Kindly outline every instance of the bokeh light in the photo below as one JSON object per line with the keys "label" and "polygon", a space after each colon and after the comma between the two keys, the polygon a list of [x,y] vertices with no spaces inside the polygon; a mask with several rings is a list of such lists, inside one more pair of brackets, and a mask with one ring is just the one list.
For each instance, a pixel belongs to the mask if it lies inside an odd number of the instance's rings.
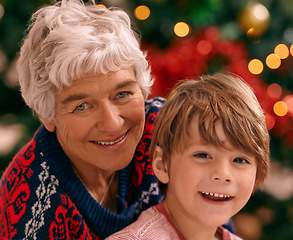
{"label": "bokeh light", "polygon": [[275,119],[272,115],[268,113],[264,113],[265,117],[266,125],[268,130],[271,130],[275,125],[276,120]]}
{"label": "bokeh light", "polygon": [[286,59],[289,55],[289,51],[288,47],[284,44],[278,44],[275,48],[274,53],[278,56],[279,56],[280,59]]}
{"label": "bokeh light", "polygon": [[134,14],[137,19],[140,20],[146,20],[150,15],[150,10],[147,6],[143,5],[138,6],[134,11]]}
{"label": "bokeh light", "polygon": [[260,74],[263,70],[263,63],[258,59],[254,59],[250,61],[248,65],[248,67],[249,71],[253,74]]}
{"label": "bokeh light", "polygon": [[280,85],[276,83],[272,83],[274,84],[269,85],[267,89],[267,92],[270,97],[275,99],[279,98],[282,94],[282,89]]}
{"label": "bokeh light", "polygon": [[286,115],[288,112],[288,108],[287,104],[283,101],[279,101],[275,103],[273,107],[273,109],[274,113],[278,116],[282,116],[281,117]]}
{"label": "bokeh light", "polygon": [[4,155],[8,153],[12,150],[23,135],[23,128],[22,126],[18,124],[10,125],[4,125],[0,124],[0,156]]}
{"label": "bokeh light", "polygon": [[107,7],[103,4],[97,4],[97,6],[105,8]]}
{"label": "bokeh light", "polygon": [[293,41],[293,28],[291,27],[287,28],[284,32],[284,40],[289,43],[292,43]]}
{"label": "bokeh light", "polygon": [[273,53],[269,55],[268,55],[266,59],[266,63],[268,67],[272,69],[276,69],[280,67],[281,63],[281,61],[280,57]]}
{"label": "bokeh light", "polygon": [[4,82],[6,86],[11,87],[17,87],[19,83],[18,80],[18,75],[16,67],[17,57],[15,57],[13,61],[9,64],[7,69],[5,71],[5,75]]}
{"label": "bokeh light", "polygon": [[255,28],[252,28],[248,29],[246,34],[247,34],[248,37],[253,37],[258,35],[257,30],[256,32]]}
{"label": "bokeh light", "polygon": [[284,102],[286,103],[288,108],[288,112],[292,115],[293,115],[293,94],[289,95],[284,98]]}
{"label": "bokeh light", "polygon": [[260,4],[255,4],[253,8],[253,14],[256,19],[262,21],[268,19],[270,15],[268,10],[264,5]]}
{"label": "bokeh light", "polygon": [[202,41],[199,41],[196,48],[198,52],[202,55],[206,55],[210,53],[212,50],[212,45],[209,41],[205,40],[200,40]]}
{"label": "bokeh light", "polygon": [[188,24],[184,22],[179,22],[175,24],[174,29],[175,34],[180,37],[184,37],[188,35],[190,32],[190,28]]}
{"label": "bokeh light", "polygon": [[293,43],[290,48],[290,52],[293,57]]}

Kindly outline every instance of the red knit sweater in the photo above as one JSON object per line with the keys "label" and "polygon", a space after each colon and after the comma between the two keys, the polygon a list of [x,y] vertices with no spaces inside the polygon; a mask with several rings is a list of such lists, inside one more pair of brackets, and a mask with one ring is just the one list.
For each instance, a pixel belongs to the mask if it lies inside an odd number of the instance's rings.
{"label": "red knit sweater", "polygon": [[162,197],[159,191],[156,178],[153,174],[148,154],[155,119],[164,101],[161,97],[146,101],[146,122],[143,136],[138,146],[133,159],[130,165],[118,172],[118,186],[117,205],[118,213],[116,214],[104,208],[94,200],[74,172],[69,160],[63,151],[58,141],[55,133],[48,132],[42,125],[33,138],[15,157],[3,174],[0,183],[0,239],[73,239],[103,239],[133,222],[143,210],[158,203]]}

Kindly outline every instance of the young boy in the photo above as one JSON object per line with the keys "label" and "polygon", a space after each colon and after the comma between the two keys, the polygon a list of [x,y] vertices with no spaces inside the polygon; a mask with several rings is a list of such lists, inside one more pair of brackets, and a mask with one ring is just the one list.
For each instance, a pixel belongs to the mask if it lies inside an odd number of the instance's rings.
{"label": "young boy", "polygon": [[137,221],[123,230],[111,236],[107,240],[118,239],[186,239],[209,240],[215,239],[234,240],[241,239],[221,226],[241,209],[247,202],[253,192],[261,186],[268,173],[269,159],[269,136],[266,126],[263,112],[255,96],[249,86],[238,77],[230,74],[219,73],[213,76],[203,76],[196,80],[187,80],[172,91],[160,113],[157,119],[151,146],[150,153],[153,169],[159,181],[161,190],[165,197],[163,202],[143,212]]}

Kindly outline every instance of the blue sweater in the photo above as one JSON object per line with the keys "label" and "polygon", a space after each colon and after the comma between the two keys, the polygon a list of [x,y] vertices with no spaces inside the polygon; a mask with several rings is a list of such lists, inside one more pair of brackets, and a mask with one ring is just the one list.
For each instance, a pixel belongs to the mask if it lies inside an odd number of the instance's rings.
{"label": "blue sweater", "polygon": [[118,172],[117,214],[104,208],[93,199],[72,168],[69,160],[63,151],[57,139],[56,134],[48,131],[42,125],[33,138],[15,157],[3,174],[0,183],[0,239],[99,239],[103,239],[115,232],[125,227],[137,219],[142,211],[158,203],[162,198],[158,188],[157,181],[153,173],[148,155],[155,119],[164,101],[161,97],[146,101],[146,121],[143,135],[136,150],[134,158],[128,166]]}

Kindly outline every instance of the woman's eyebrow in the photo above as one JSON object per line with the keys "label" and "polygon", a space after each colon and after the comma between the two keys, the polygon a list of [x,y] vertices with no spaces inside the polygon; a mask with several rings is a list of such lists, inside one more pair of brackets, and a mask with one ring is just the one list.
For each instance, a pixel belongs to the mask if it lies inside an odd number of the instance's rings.
{"label": "woman's eyebrow", "polygon": [[63,100],[62,101],[61,103],[64,105],[68,104],[68,103],[80,100],[85,98],[89,96],[89,95],[85,93],[80,93],[82,94],[74,94],[67,97]]}
{"label": "woman's eyebrow", "polygon": [[[81,93],[79,94],[74,94],[67,97],[63,100],[62,101],[61,103],[64,105],[68,104],[68,103],[76,101],[89,97],[89,94],[85,93]],[[133,85],[137,85],[138,83],[137,81],[130,79],[118,84],[114,87],[114,90],[117,90],[127,86]]]}
{"label": "woman's eyebrow", "polygon": [[125,81],[124,81],[116,85],[114,89],[116,90],[130,85],[138,85],[138,82],[135,80],[130,79]]}

